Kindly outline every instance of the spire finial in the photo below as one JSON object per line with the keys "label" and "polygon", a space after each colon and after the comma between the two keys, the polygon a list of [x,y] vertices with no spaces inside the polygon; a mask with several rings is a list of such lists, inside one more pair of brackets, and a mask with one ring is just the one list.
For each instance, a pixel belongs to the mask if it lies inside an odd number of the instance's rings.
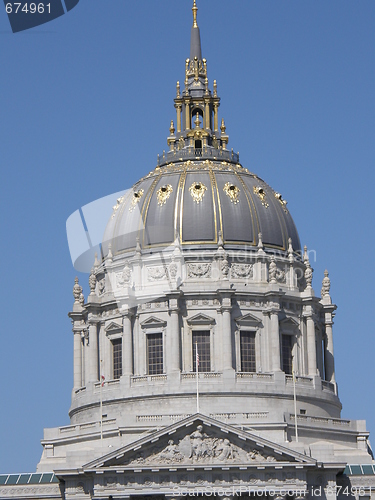
{"label": "spire finial", "polygon": [[198,9],[196,5],[196,0],[194,0],[192,9],[193,13],[193,27],[196,28],[198,27],[197,22],[197,13]]}

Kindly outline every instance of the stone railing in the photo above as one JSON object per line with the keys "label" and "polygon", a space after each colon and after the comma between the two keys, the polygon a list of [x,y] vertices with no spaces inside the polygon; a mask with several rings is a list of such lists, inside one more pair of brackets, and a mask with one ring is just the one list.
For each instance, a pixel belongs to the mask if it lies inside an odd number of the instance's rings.
{"label": "stone railing", "polygon": [[175,162],[179,160],[192,159],[207,159],[205,158],[213,159],[226,160],[237,163],[239,162],[239,153],[234,153],[233,149],[231,150],[217,149],[209,146],[197,149],[193,147],[187,147],[180,150],[167,151],[167,152],[164,151],[162,155],[158,155],[157,162],[158,166],[171,162]]}
{"label": "stone railing", "polygon": [[[319,425],[331,425],[347,427],[351,427],[351,421],[349,420],[339,419],[326,417],[322,417],[305,415],[300,415],[300,413],[297,417],[297,422],[304,423],[313,423]],[[295,415],[290,413],[290,420],[295,420]]]}
{"label": "stone railing", "polygon": [[[96,421],[92,422],[89,422],[75,425],[63,426],[58,428],[59,434],[76,433],[80,433],[83,431],[89,430],[90,431],[94,429],[100,429],[101,425],[101,421]],[[102,423],[103,426],[115,425],[116,423],[116,419],[104,419]]]}
{"label": "stone railing", "polygon": [[336,394],[336,388],[335,384],[327,381],[322,380],[322,390],[327,390],[335,394]]}
{"label": "stone railing", "polygon": [[[313,379],[310,377],[308,377],[296,375],[295,377],[296,383],[297,384],[302,384],[313,385]],[[293,383],[293,376],[291,375],[285,375],[285,379],[287,384],[289,384]]]}
{"label": "stone railing", "polygon": [[246,381],[250,379],[264,380],[267,381],[273,381],[274,377],[275,376],[271,373],[267,373],[247,372],[238,372],[237,371],[236,376],[237,381],[242,380]]}
{"label": "stone railing", "polygon": [[[221,379],[223,373],[219,372],[199,372],[198,375],[199,379]],[[197,376],[195,372],[191,372],[187,373],[181,373],[181,380],[195,380]]]}
{"label": "stone railing", "polygon": [[163,382],[167,381],[167,374],[161,374],[157,375],[152,375],[136,376],[132,376],[131,378],[131,382],[135,384],[139,383],[158,382]]}

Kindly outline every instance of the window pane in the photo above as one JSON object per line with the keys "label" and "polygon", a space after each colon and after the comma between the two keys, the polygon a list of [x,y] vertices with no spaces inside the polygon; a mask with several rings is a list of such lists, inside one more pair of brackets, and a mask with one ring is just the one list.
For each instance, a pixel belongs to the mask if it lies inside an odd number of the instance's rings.
{"label": "window pane", "polygon": [[122,373],[122,339],[117,339],[112,341],[113,349],[113,377],[114,379],[118,379],[121,377]]}
{"label": "window pane", "polygon": [[196,348],[198,348],[198,353],[199,357],[198,364],[198,372],[208,372],[211,370],[210,359],[210,331],[193,331],[193,371],[196,371]]}
{"label": "window pane", "polygon": [[156,333],[147,335],[147,343],[148,365],[148,374],[152,375],[161,374],[163,373],[163,352],[162,333]]}
{"label": "window pane", "polygon": [[292,374],[292,336],[290,335],[282,335],[282,368],[286,375],[287,374]]}
{"label": "window pane", "polygon": [[240,331],[240,344],[241,366],[241,372],[256,372],[255,343],[255,332],[244,332]]}

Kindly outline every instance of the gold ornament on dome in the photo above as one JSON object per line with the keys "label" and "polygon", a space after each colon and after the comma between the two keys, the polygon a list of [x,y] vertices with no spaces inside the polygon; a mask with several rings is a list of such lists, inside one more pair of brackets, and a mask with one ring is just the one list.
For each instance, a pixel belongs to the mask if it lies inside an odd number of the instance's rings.
{"label": "gold ornament on dome", "polygon": [[113,213],[111,218],[113,219],[115,217],[116,213],[119,208],[121,204],[124,200],[126,195],[123,195],[123,196],[117,199],[116,204],[117,205],[113,206]]}
{"label": "gold ornament on dome", "polygon": [[129,211],[132,212],[135,208],[137,204],[138,204],[144,193],[144,190],[142,189],[139,190],[133,193],[133,196],[131,204],[129,208]]}
{"label": "gold ornament on dome", "polygon": [[224,186],[223,190],[230,199],[230,201],[234,204],[236,204],[240,202],[239,197],[240,189],[236,186],[230,182],[227,182]]}
{"label": "gold ornament on dome", "polygon": [[260,198],[262,205],[266,208],[270,207],[269,206],[268,202],[266,200],[266,193],[264,189],[262,187],[258,186],[254,186],[253,189],[254,194],[255,194]]}
{"label": "gold ornament on dome", "polygon": [[160,206],[164,205],[169,197],[173,190],[172,186],[169,184],[168,184],[161,187],[157,190],[157,201],[159,206]]}
{"label": "gold ornament on dome", "polygon": [[279,201],[282,207],[286,214],[287,212],[288,214],[288,209],[286,208],[287,202],[287,201],[283,199],[281,194],[275,192],[274,194],[276,199]]}
{"label": "gold ornament on dome", "polygon": [[207,187],[201,182],[195,182],[190,186],[189,190],[191,195],[193,199],[196,203],[200,203],[202,200],[207,189]]}

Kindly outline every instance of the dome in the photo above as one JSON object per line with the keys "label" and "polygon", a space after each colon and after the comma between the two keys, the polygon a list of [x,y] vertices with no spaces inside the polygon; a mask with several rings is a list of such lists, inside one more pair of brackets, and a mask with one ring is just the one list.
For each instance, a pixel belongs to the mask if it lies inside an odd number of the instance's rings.
{"label": "dome", "polygon": [[104,240],[104,249],[107,253],[106,245],[111,242],[113,255],[134,250],[138,238],[143,251],[170,245],[178,238],[183,247],[217,245],[220,233],[227,248],[232,247],[256,247],[258,243],[258,236],[261,232],[264,247],[281,251],[287,251],[290,237],[295,251],[300,251],[299,237],[285,200],[259,177],[242,167],[239,163],[207,159],[195,159],[182,161],[158,167],[134,185],[118,202],[106,229]]}

